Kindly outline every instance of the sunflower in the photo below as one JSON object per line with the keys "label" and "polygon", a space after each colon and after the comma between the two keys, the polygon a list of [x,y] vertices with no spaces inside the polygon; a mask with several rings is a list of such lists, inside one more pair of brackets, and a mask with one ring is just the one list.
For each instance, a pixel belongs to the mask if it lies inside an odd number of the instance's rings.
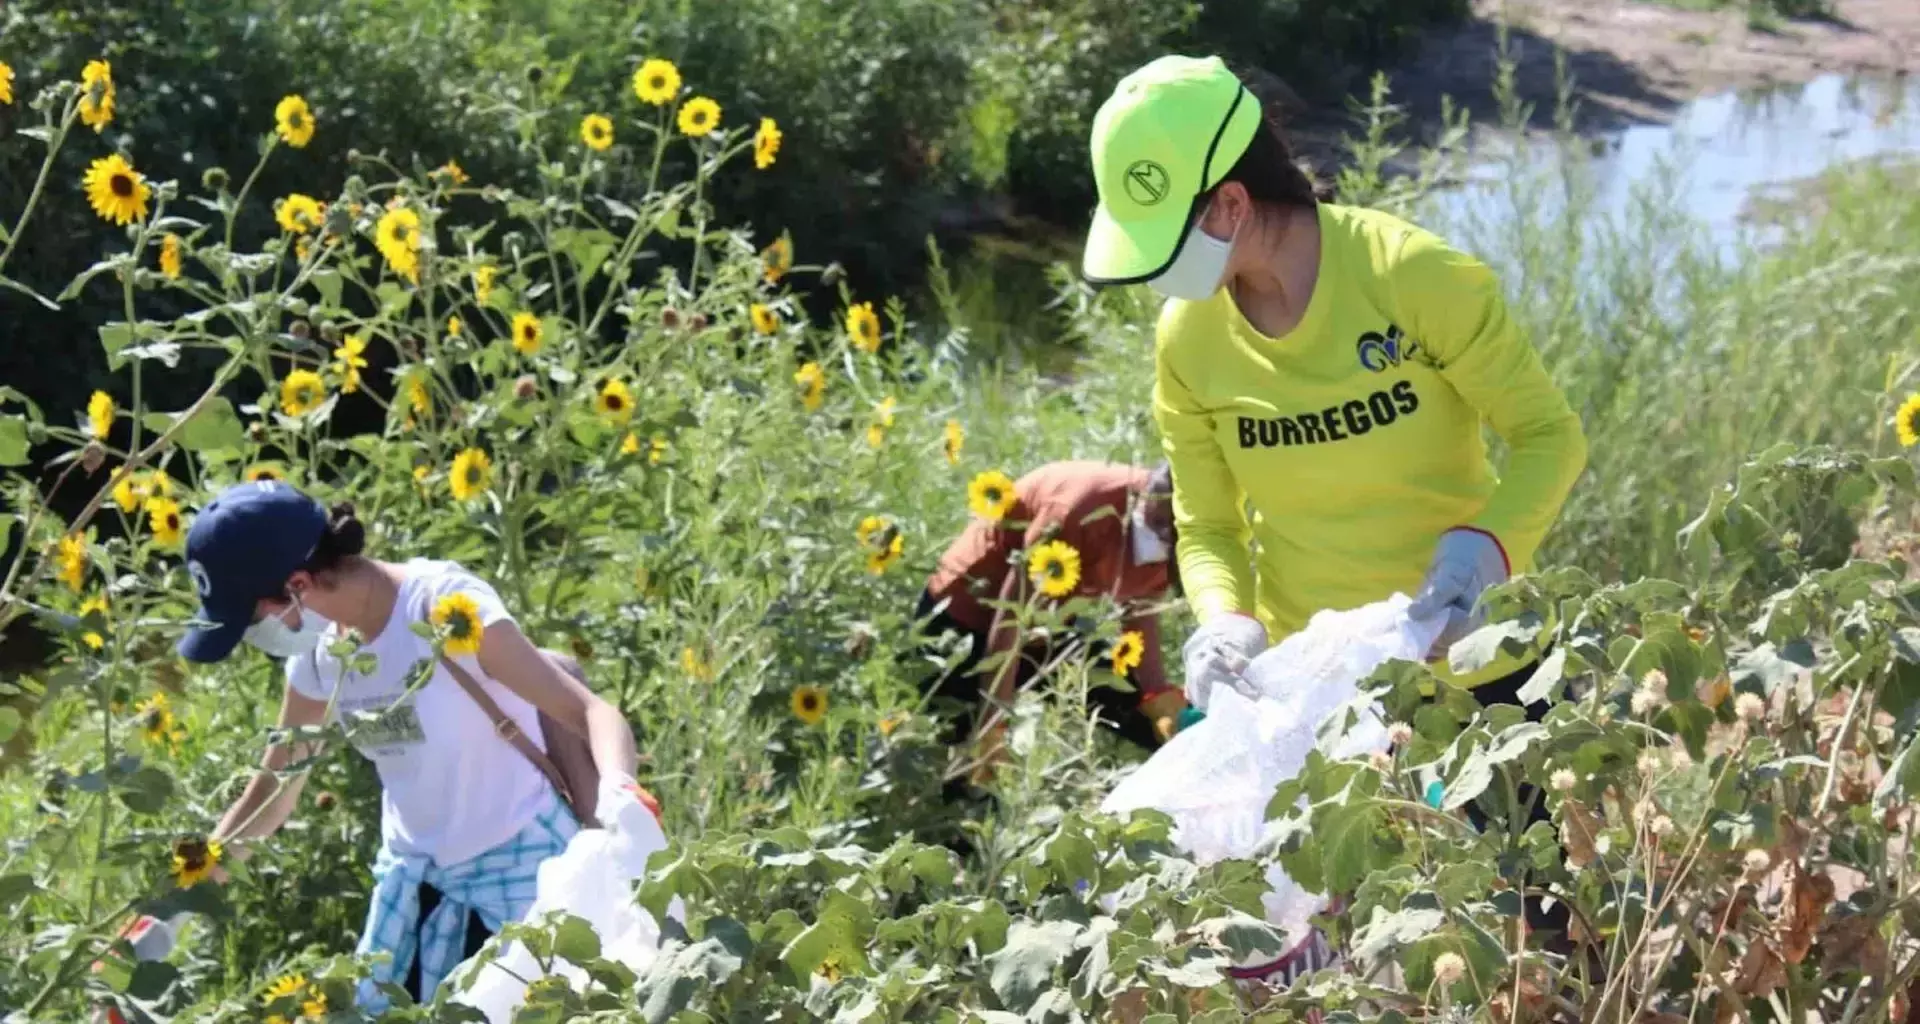
{"label": "sunflower", "polygon": [[873,309],[871,302],[863,302],[850,307],[845,318],[845,329],[855,348],[867,354],[877,352],[881,343],[881,326],[879,318]]}
{"label": "sunflower", "polygon": [[156,747],[162,746],[175,747],[184,739],[184,730],[179,726],[166,693],[156,692],[149,698],[138,703],[134,710],[135,726],[145,742]]}
{"label": "sunflower", "polygon": [[485,451],[478,448],[466,448],[455,457],[448,482],[454,498],[459,501],[466,501],[488,490],[491,482],[491,462]]}
{"label": "sunflower", "polygon": [[615,378],[605,382],[594,399],[594,409],[604,421],[615,424],[624,424],[632,418],[633,412],[632,395],[627,385],[621,379]]}
{"label": "sunflower", "polygon": [[780,323],[778,315],[768,306],[759,303],[755,303],[750,306],[750,319],[756,332],[762,335],[770,335],[776,332]]}
{"label": "sunflower", "polygon": [[474,268],[472,272],[475,300],[477,304],[486,305],[490,300],[497,268],[489,264],[483,264]]}
{"label": "sunflower", "polygon": [[13,86],[14,72],[11,66],[4,61],[0,61],[0,104],[11,105],[14,101]]}
{"label": "sunflower", "polygon": [[247,482],[284,481],[285,475],[282,469],[276,465],[264,463],[249,467],[242,475]]}
{"label": "sunflower", "polygon": [[275,109],[276,133],[281,139],[294,148],[304,148],[311,140],[315,132],[315,123],[306,101],[300,95],[288,95],[279,101]]}
{"label": "sunflower", "polygon": [[176,235],[170,233],[163,235],[159,257],[159,266],[163,275],[170,280],[178,279],[182,272],[183,266],[181,241]]}
{"label": "sunflower", "polygon": [[123,157],[116,153],[93,161],[83,178],[83,185],[92,208],[102,219],[121,226],[146,217],[151,190],[142,177]]}
{"label": "sunflower", "polygon": [[275,212],[277,221],[284,232],[301,235],[322,227],[325,215],[325,207],[312,197],[294,192],[280,201]]}
{"label": "sunflower", "polygon": [[793,691],[790,698],[790,708],[793,716],[803,724],[809,726],[817,725],[826,715],[828,707],[828,698],[825,690],[816,686],[800,686]]}
{"label": "sunflower", "polygon": [[60,538],[57,549],[57,576],[72,592],[79,593],[83,586],[89,559],[86,541],[78,535],[68,534]]}
{"label": "sunflower", "polygon": [[794,258],[792,244],[787,236],[783,235],[774,240],[762,253],[763,275],[766,282],[770,284],[777,283],[792,269]]}
{"label": "sunflower", "polygon": [[840,959],[837,955],[831,955],[822,960],[813,973],[829,985],[835,985],[843,977],[843,970]]}
{"label": "sunflower", "polygon": [[1920,391],[1908,396],[1895,413],[1895,424],[1899,442],[1904,447],[1911,447],[1920,442]]}
{"label": "sunflower", "polygon": [[943,448],[945,456],[950,465],[958,465],[965,442],[966,433],[962,424],[956,419],[949,419],[944,427]]}
{"label": "sunflower", "polygon": [[139,476],[132,474],[122,477],[114,487],[112,497],[123,513],[131,513],[137,510],[151,497],[164,497],[171,494],[171,484],[164,474],[158,472]]}
{"label": "sunflower", "polygon": [[650,439],[649,465],[659,466],[665,460],[670,450],[669,442],[660,435],[656,434]]}
{"label": "sunflower", "polygon": [[989,470],[976,475],[969,483],[968,492],[969,509],[976,515],[993,522],[1001,521],[1016,501],[1014,483],[1003,471]]}
{"label": "sunflower", "polygon": [[883,717],[876,723],[876,727],[883,738],[888,737],[902,725],[906,723],[910,717],[907,712],[894,712]]}
{"label": "sunflower", "polygon": [[150,498],[145,507],[156,541],[164,547],[172,548],[178,545],[184,537],[184,527],[181,506],[170,498]]}
{"label": "sunflower", "polygon": [[172,846],[172,874],[177,885],[183,889],[190,888],[209,876],[218,865],[222,855],[222,846],[219,841],[198,837],[177,839]]}
{"label": "sunflower", "polygon": [[423,417],[431,412],[431,396],[423,376],[415,376],[409,380],[407,387],[410,420],[417,416]]}
{"label": "sunflower", "polygon": [[446,326],[446,331],[449,338],[456,338],[461,335],[463,328],[463,324],[461,320],[458,316],[450,316],[447,321]]}
{"label": "sunflower", "polygon": [[699,137],[708,135],[718,127],[721,119],[721,108],[717,102],[708,97],[696,96],[682,106],[677,117],[677,124],[682,133],[691,137]]}
{"label": "sunflower", "polygon": [[395,273],[417,284],[419,275],[420,221],[417,213],[403,206],[385,211],[376,225],[376,246]]}
{"label": "sunflower", "polygon": [[795,383],[799,386],[801,401],[808,412],[816,411],[822,404],[827,378],[818,363],[808,362],[798,369],[794,376]]}
{"label": "sunflower", "polygon": [[540,319],[530,312],[523,311],[514,315],[511,326],[513,347],[522,354],[530,356],[538,352],[542,344],[543,328]]}
{"label": "sunflower", "polygon": [[306,988],[307,983],[305,977],[294,975],[287,975],[276,979],[268,988],[263,997],[263,1002],[269,1003],[296,997]]}
{"label": "sunflower", "polygon": [[1060,598],[1072,593],[1080,580],[1081,561],[1079,552],[1064,541],[1054,540],[1042,544],[1034,551],[1029,563],[1029,577],[1044,595],[1053,598]]}
{"label": "sunflower", "polygon": [[641,449],[640,442],[636,434],[628,431],[623,438],[619,448],[620,454],[629,456],[638,454]]}
{"label": "sunflower", "polygon": [[904,536],[895,528],[889,541],[882,547],[878,547],[868,552],[867,571],[876,576],[883,574],[892,563],[903,553],[904,543]]}
{"label": "sunflower", "polygon": [[681,653],[681,666],[683,670],[689,677],[702,682],[711,681],[713,677],[713,670],[711,664],[704,660],[692,646],[686,646]]}
{"label": "sunflower", "polygon": [[901,555],[904,545],[904,537],[897,524],[884,517],[875,515],[863,518],[856,528],[856,537],[860,546],[868,553],[867,568],[871,574],[880,575]]}
{"label": "sunflower", "polygon": [[1110,657],[1115,674],[1123,679],[1127,678],[1132,669],[1136,668],[1142,663],[1144,652],[1144,638],[1139,631],[1125,631],[1113,647]]}
{"label": "sunflower", "polygon": [[444,174],[454,185],[463,185],[469,182],[470,177],[456,161],[450,159],[439,169],[439,173]]}
{"label": "sunflower", "polygon": [[80,119],[99,134],[112,119],[116,97],[110,64],[103,60],[92,60],[84,67],[81,78],[82,90],[79,105]]}
{"label": "sunflower", "polygon": [[670,61],[658,58],[652,58],[643,62],[633,75],[632,86],[635,95],[641,102],[656,106],[663,106],[672,101],[681,88],[681,76],[676,66]]}
{"label": "sunflower", "polygon": [[284,413],[291,417],[302,417],[320,407],[327,397],[325,382],[317,372],[301,369],[290,372],[281,385],[281,406]]}
{"label": "sunflower", "polygon": [[380,214],[380,223],[376,223],[372,237],[375,246],[386,259],[386,264],[398,275],[419,284],[420,276],[420,215],[401,205]]}
{"label": "sunflower", "polygon": [[303,1019],[319,1021],[325,1017],[327,1012],[327,1001],[324,993],[317,990],[309,990],[308,997],[301,1002],[301,1011]]}
{"label": "sunflower", "polygon": [[[104,620],[108,613],[109,609],[105,594],[96,594],[82,602],[77,613],[83,619],[88,615],[97,613]],[[91,649],[98,650],[104,647],[105,638],[97,632],[89,630],[82,635],[83,642]]]}
{"label": "sunflower", "polygon": [[583,142],[589,149],[597,152],[607,150],[613,143],[613,125],[609,119],[599,114],[588,114],[580,124],[580,135]]}
{"label": "sunflower", "polygon": [[332,370],[342,378],[342,392],[350,394],[358,391],[361,380],[361,370],[367,367],[368,363],[364,356],[366,344],[365,338],[359,335],[345,335],[341,345],[334,350],[335,361],[332,365]]}
{"label": "sunflower", "polygon": [[87,415],[91,434],[96,438],[104,439],[110,431],[115,415],[115,405],[111,396],[105,392],[96,390],[91,395],[87,409]]}
{"label": "sunflower", "polygon": [[480,649],[483,629],[478,606],[470,596],[458,592],[447,595],[436,602],[431,612],[431,621],[437,627],[445,631],[445,653],[450,656],[476,655]]}
{"label": "sunflower", "polygon": [[753,166],[763,171],[773,166],[773,158],[780,155],[780,140],[785,137],[780,134],[780,126],[774,123],[772,117],[762,117],[760,121],[760,130],[753,133]]}

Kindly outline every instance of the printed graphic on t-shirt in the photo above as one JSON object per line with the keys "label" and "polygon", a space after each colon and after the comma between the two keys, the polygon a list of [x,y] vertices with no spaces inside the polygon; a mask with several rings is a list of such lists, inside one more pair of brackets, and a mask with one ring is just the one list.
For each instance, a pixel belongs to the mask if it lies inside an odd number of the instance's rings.
{"label": "printed graphic on t-shirt", "polygon": [[405,753],[408,748],[425,742],[425,734],[411,696],[396,702],[390,693],[341,700],[341,716],[350,732],[353,744],[370,758],[391,757]]}

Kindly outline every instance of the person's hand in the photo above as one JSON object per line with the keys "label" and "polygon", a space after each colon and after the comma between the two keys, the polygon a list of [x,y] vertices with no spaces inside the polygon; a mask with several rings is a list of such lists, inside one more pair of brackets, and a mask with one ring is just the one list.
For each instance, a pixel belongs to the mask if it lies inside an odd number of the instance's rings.
{"label": "person's hand", "polygon": [[1174,688],[1159,691],[1145,696],[1139,706],[1141,712],[1152,724],[1158,740],[1163,744],[1179,731],[1180,712],[1189,706],[1184,691]]}
{"label": "person's hand", "polygon": [[1409,607],[1408,614],[1416,620],[1430,620],[1444,615],[1445,626],[1429,653],[1430,660],[1440,657],[1456,642],[1478,627],[1481,615],[1476,606],[1479,598],[1486,589],[1506,581],[1511,574],[1506,552],[1491,534],[1476,529],[1459,528],[1448,531],[1441,536],[1427,574]]}
{"label": "person's hand", "polygon": [[618,772],[601,774],[595,805],[594,817],[604,823],[613,819],[622,805],[637,802],[646,808],[658,822],[662,818],[658,800],[632,777]]}
{"label": "person's hand", "polygon": [[1266,630],[1257,619],[1241,614],[1222,614],[1209,619],[1190,637],[1183,649],[1186,699],[1195,707],[1206,711],[1214,686],[1225,685],[1247,692],[1240,676],[1249,663],[1267,648]]}

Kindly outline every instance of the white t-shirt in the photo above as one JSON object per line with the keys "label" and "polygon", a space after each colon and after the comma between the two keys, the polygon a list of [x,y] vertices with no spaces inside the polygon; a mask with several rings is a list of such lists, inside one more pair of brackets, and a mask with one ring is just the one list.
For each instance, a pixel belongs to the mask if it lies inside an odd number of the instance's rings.
{"label": "white t-shirt", "polygon": [[[325,650],[338,637],[330,631],[313,655],[287,659],[286,672],[290,687],[309,698],[326,701],[345,676],[333,717],[347,724],[355,747],[374,763],[383,786],[382,840],[397,854],[428,856],[441,865],[457,864],[511,839],[546,806],[550,787],[544,776],[518,751],[498,735],[491,720],[441,664],[409,697],[406,684],[416,665],[432,656],[431,645],[409,627],[427,620],[437,600],[458,592],[474,601],[484,626],[512,619],[492,587],[453,562],[415,559],[401,566],[405,574],[387,627],[360,650],[378,659],[370,675],[349,672]],[[487,675],[473,655],[455,659],[544,752],[545,744],[535,707]]]}

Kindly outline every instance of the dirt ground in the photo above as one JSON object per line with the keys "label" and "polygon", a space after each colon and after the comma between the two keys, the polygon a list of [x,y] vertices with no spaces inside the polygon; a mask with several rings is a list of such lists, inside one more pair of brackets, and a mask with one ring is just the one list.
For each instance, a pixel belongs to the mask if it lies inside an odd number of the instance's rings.
{"label": "dirt ground", "polygon": [[1665,120],[1679,104],[1697,96],[1726,90],[1805,82],[1827,73],[1904,75],[1920,69],[1920,0],[1839,0],[1835,18],[1785,21],[1765,30],[1751,27],[1743,10],[1691,11],[1635,0],[1476,0],[1470,22],[1432,35],[1415,57],[1391,75],[1395,93],[1424,121],[1438,113],[1438,96],[1450,93],[1480,120],[1497,116],[1490,87],[1495,68],[1496,24],[1503,19],[1509,28],[1521,95],[1536,105],[1536,121],[1550,120],[1556,92],[1554,49],[1563,49],[1576,83],[1583,132]]}

